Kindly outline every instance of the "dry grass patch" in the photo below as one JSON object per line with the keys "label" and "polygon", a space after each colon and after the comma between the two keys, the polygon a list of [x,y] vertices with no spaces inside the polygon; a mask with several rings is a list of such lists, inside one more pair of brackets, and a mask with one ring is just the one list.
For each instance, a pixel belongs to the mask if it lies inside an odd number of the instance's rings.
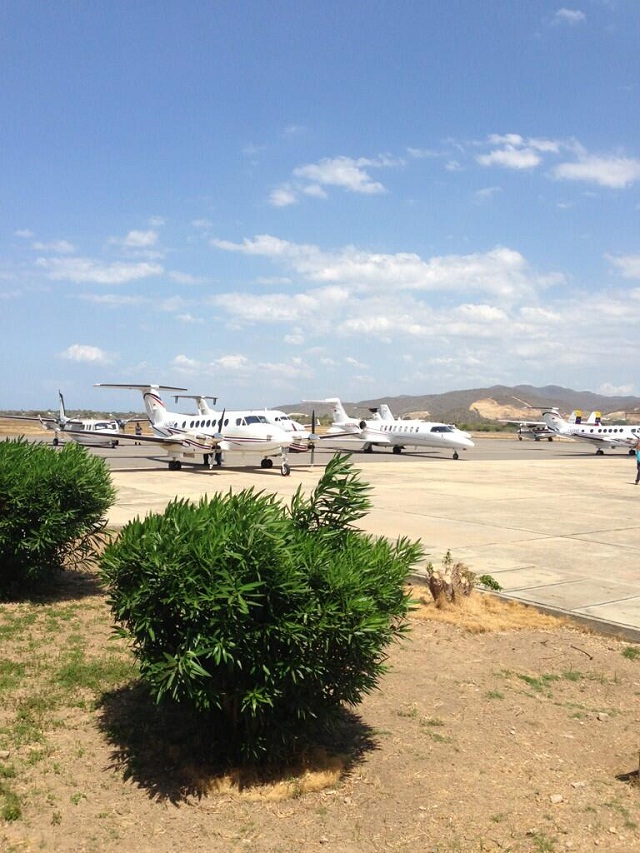
{"label": "dry grass patch", "polygon": [[412,618],[419,620],[427,620],[456,626],[472,633],[481,633],[514,630],[553,630],[567,624],[567,620],[540,612],[535,608],[516,602],[504,600],[493,594],[475,590],[469,595],[456,599],[455,603],[435,602],[427,587],[414,587],[412,591],[416,604],[411,614]]}

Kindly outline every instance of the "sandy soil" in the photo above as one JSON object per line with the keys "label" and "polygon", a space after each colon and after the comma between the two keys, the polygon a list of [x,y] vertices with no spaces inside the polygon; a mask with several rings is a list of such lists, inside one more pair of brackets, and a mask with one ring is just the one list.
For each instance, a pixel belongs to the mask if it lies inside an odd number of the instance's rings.
{"label": "sandy soil", "polygon": [[[640,848],[640,788],[637,783],[640,662],[636,647],[561,624],[520,605],[508,605],[476,593],[463,611],[438,612],[422,588],[423,605],[412,615],[410,638],[391,649],[391,670],[375,692],[357,708],[336,755],[318,754],[303,769],[293,768],[266,783],[238,774],[220,774],[203,762],[180,726],[171,727],[140,692],[133,671],[106,689],[98,680],[65,694],[59,678],[71,650],[81,650],[85,661],[129,661],[124,643],[110,639],[110,615],[95,576],[67,574],[57,592],[45,602],[0,606],[0,677],[20,660],[22,682],[0,693],[0,782],[8,783],[22,803],[20,819],[0,823],[1,851],[265,851],[330,851],[346,853],[377,851],[628,851]],[[36,719],[41,737],[24,727]]]}

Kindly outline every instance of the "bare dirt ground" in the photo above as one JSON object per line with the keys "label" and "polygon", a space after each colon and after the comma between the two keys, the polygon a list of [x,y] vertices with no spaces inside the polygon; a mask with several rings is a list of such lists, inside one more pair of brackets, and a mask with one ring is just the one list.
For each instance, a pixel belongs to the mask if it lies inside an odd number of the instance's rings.
{"label": "bare dirt ground", "polygon": [[640,670],[638,647],[566,626],[526,608],[474,593],[463,610],[438,611],[423,588],[414,591],[424,602],[412,615],[410,637],[390,650],[391,671],[356,710],[348,734],[333,756],[323,753],[309,759],[306,769],[293,768],[262,784],[238,773],[222,774],[207,766],[180,727],[173,730],[141,693],[126,645],[111,637],[110,613],[95,575],[67,573],[46,600],[0,606],[0,783],[19,803],[19,814],[0,822],[1,851],[261,851],[325,851],[363,853],[370,851],[628,851],[640,849],[640,788],[637,783]]}
{"label": "bare dirt ground", "polygon": [[159,713],[140,689],[130,654],[123,640],[113,640],[107,600],[95,574],[66,573],[48,596],[36,601],[0,604],[0,852],[69,851],[76,853],[136,851],[257,851],[261,853],[329,853],[495,851],[601,851],[624,853],[640,849],[640,787],[638,783],[640,702],[640,646],[589,633],[526,608],[474,592],[463,609],[438,610],[422,587],[414,591],[422,603],[413,613],[409,638],[390,649],[390,669],[377,690],[356,708],[342,743],[265,782],[240,773],[221,773],[205,763],[185,728]]}

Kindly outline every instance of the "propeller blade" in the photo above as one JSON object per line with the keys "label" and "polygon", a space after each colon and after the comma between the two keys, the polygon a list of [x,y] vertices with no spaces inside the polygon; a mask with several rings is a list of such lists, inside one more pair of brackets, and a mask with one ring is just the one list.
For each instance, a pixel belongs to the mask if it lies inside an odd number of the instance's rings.
{"label": "propeller blade", "polygon": [[225,418],[226,408],[222,412],[221,416],[218,422],[218,430],[215,436],[217,440],[223,440],[223,434],[222,432]]}
{"label": "propeller blade", "polygon": [[312,410],[311,425],[311,433],[309,437],[310,445],[310,464],[312,468],[314,466],[315,452],[315,442],[317,438],[316,433],[316,419],[315,410],[316,409]]}

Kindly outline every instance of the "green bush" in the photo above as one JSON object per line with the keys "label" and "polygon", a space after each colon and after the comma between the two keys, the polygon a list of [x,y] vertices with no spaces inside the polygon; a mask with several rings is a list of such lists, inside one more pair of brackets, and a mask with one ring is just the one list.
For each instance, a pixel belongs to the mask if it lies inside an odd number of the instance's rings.
{"label": "green bush", "polygon": [[196,504],[176,498],[163,513],[130,522],[102,556],[101,569],[110,589],[112,611],[122,633],[131,639],[144,678],[158,701],[170,698],[196,711],[205,725],[211,749],[234,759],[272,761],[291,755],[296,746],[337,720],[344,703],[354,706],[375,687],[385,668],[385,647],[405,631],[410,600],[403,586],[411,567],[423,556],[421,544],[402,538],[393,543],[364,534],[351,525],[369,509],[368,486],[359,482],[346,456],[336,456],[328,465],[314,492],[306,499],[299,488],[288,508],[272,495],[250,489],[202,499]]}
{"label": "green bush", "polygon": [[71,442],[59,450],[20,438],[0,442],[0,596],[16,595],[28,591],[55,571],[82,560],[92,553],[96,538],[104,526],[104,515],[115,499],[115,491],[111,483],[108,467],[102,459],[89,455],[85,448]]}

